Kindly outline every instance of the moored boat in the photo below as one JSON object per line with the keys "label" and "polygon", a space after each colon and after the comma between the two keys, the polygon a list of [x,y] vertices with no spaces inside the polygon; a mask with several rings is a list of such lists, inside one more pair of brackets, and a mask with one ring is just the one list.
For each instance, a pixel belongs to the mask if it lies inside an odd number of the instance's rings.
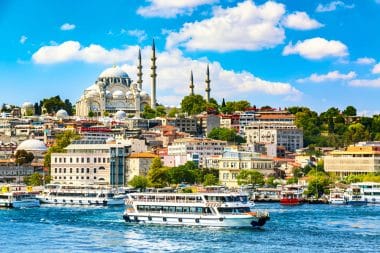
{"label": "moored boat", "polygon": [[351,185],[346,191],[344,195],[345,200],[346,204],[353,205],[366,205],[367,203],[362,194],[361,193],[361,189],[357,186]]}
{"label": "moored boat", "polygon": [[41,201],[42,204],[50,204],[73,205],[101,205],[105,206],[116,205],[124,205],[124,202],[126,195],[122,194],[118,194],[115,190],[109,187],[93,186],[84,186],[68,185],[50,184],[46,185],[44,191],[36,197]]}
{"label": "moored boat", "polygon": [[352,185],[360,188],[361,194],[366,202],[369,204],[380,204],[380,183],[372,182],[362,182],[358,183],[353,183]]}
{"label": "moored boat", "polygon": [[37,199],[35,194],[33,193],[22,191],[13,191],[11,192],[4,192],[0,193],[0,207],[19,208],[39,207],[41,202]]}
{"label": "moored boat", "polygon": [[247,195],[240,193],[206,193],[192,193],[133,193],[129,194],[126,200],[126,208],[123,217],[126,222],[134,222],[151,224],[174,225],[209,226],[218,227],[262,227],[270,217],[267,211],[252,211]]}
{"label": "moored boat", "polygon": [[330,189],[330,194],[328,200],[329,204],[336,205],[342,205],[346,204],[346,202],[344,196],[344,189],[336,188],[332,188],[334,189]]}
{"label": "moored boat", "polygon": [[285,205],[297,205],[302,204],[304,200],[303,197],[303,192],[302,187],[298,186],[285,186],[287,187],[283,190],[281,192],[280,204]]}

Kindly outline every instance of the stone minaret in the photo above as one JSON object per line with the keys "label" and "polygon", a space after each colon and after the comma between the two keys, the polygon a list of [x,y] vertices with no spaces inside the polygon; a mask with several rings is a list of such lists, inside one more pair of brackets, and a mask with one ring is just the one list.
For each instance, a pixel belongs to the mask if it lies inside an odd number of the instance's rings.
{"label": "stone minaret", "polygon": [[193,73],[191,70],[190,81],[190,87],[189,85],[190,89],[190,95],[194,95],[194,84],[193,77]]}
{"label": "stone minaret", "polygon": [[155,43],[153,38],[152,49],[152,55],[151,59],[152,63],[151,70],[152,70],[151,75],[152,80],[151,87],[151,108],[154,109],[156,108],[156,76],[157,78],[156,69],[156,60]]}
{"label": "stone minaret", "polygon": [[142,75],[143,75],[142,70],[143,66],[142,68],[141,55],[141,49],[139,49],[138,60],[138,64],[137,68],[138,72],[137,74],[138,78],[137,84],[138,82],[138,87],[141,92],[142,89],[142,82],[143,84]]}
{"label": "stone minaret", "polygon": [[210,82],[211,82],[209,74],[209,65],[207,65],[206,78],[205,83],[206,81],[206,90],[205,88],[206,94],[206,101],[209,102],[210,102],[210,90],[211,92],[210,86]]}

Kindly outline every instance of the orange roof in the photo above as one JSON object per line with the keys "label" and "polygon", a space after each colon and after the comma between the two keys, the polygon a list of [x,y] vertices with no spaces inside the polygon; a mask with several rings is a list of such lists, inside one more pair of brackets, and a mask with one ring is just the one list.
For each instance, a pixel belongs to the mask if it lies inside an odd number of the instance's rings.
{"label": "orange roof", "polygon": [[154,158],[158,157],[158,155],[148,152],[141,152],[139,153],[133,153],[127,157],[131,158]]}

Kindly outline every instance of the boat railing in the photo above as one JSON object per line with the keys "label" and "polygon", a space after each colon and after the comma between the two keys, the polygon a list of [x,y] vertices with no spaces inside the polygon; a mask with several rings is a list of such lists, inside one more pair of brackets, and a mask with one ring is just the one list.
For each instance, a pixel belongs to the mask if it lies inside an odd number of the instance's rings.
{"label": "boat railing", "polygon": [[204,203],[204,201],[202,200],[176,200],[169,199],[171,200],[163,199],[150,199],[143,198],[139,199],[133,199],[133,201],[145,202],[156,203],[160,202],[161,203],[194,203]]}
{"label": "boat railing", "polygon": [[150,214],[148,213],[163,214],[175,214],[177,215],[186,214],[190,215],[189,214],[205,216],[213,216],[216,214],[210,213],[205,213],[189,212],[171,212],[155,211],[137,211],[140,213],[146,213]]}

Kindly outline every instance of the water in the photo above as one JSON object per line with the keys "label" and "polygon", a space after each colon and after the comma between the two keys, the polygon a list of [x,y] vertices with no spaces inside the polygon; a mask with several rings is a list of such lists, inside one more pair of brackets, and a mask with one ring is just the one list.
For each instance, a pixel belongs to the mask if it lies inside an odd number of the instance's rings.
{"label": "water", "polygon": [[84,208],[51,206],[32,209],[0,209],[0,252],[242,252],[380,252],[380,206],[362,206],[358,207],[344,206],[314,205],[305,205],[293,207],[284,207],[277,204],[257,204],[257,208],[269,210],[272,218],[263,229],[227,229],[188,227],[169,227],[154,225],[133,225],[125,223],[122,218],[123,207],[111,208],[98,207]]}

